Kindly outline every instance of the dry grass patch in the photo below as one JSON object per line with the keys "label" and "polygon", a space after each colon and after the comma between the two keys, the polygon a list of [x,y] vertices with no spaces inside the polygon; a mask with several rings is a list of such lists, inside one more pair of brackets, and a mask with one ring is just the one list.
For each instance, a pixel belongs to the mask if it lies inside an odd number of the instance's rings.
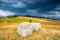
{"label": "dry grass patch", "polygon": [[[41,18],[43,19],[38,18],[34,18],[22,17],[18,17],[16,18],[4,18],[0,19],[0,21],[3,21],[1,22],[0,23],[0,40],[60,40],[60,21],[51,20],[45,19]],[[17,31],[18,25],[19,23],[24,22],[29,22],[29,20],[32,20],[32,22],[40,22],[42,26],[42,28],[38,31],[34,31],[32,35],[30,35],[25,38],[23,38],[19,35],[18,34],[16,31]],[[4,23],[4,21],[7,21],[7,23]],[[20,20],[20,18],[21,18],[21,19]]]}

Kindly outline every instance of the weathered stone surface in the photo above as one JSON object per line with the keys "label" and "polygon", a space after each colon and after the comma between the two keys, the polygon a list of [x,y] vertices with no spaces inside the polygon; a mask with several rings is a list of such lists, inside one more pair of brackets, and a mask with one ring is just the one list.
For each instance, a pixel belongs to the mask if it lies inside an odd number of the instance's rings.
{"label": "weathered stone surface", "polygon": [[41,28],[41,24],[39,23],[30,23],[25,22],[21,23],[18,27],[18,31],[17,29],[18,34],[22,36],[23,37],[25,37],[32,34],[33,32],[33,30],[37,30],[37,31]]}

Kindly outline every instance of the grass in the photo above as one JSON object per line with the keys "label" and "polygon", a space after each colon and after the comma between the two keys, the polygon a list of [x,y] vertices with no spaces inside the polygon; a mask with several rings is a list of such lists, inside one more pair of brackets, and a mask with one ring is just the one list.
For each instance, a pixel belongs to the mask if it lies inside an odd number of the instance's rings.
{"label": "grass", "polygon": [[4,35],[3,37],[0,33],[0,40],[5,40]]}
{"label": "grass", "polygon": [[[0,18],[0,40],[60,40],[60,21],[55,20],[51,20],[42,18],[34,18],[28,17],[24,17],[20,16],[22,17],[9,18]],[[22,37],[16,32],[19,24],[22,22],[29,22],[29,20],[32,22],[40,22],[42,26],[42,28],[38,31],[34,31],[32,35],[30,35],[25,38]],[[8,23],[5,23],[6,22]]]}

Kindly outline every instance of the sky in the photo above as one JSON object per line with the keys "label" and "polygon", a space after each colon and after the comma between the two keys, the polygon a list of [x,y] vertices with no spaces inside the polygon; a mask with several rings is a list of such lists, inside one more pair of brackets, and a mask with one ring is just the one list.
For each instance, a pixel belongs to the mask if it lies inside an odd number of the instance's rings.
{"label": "sky", "polygon": [[0,0],[0,17],[3,17],[13,15],[25,15],[38,16],[39,18],[39,16],[53,18],[60,19],[60,0]]}

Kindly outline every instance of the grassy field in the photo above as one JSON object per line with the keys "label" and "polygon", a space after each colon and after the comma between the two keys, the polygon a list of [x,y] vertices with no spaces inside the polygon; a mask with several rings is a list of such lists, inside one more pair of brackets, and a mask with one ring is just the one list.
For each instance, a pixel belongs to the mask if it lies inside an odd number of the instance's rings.
{"label": "grassy field", "polygon": [[[26,17],[20,16],[22,17],[18,16],[20,17],[10,18],[0,18],[0,40],[60,40],[60,21],[48,19],[42,18],[38,18]],[[29,20],[32,20],[32,22],[40,22],[42,26],[42,28],[38,31],[34,31],[32,35],[30,35],[25,38],[24,38],[17,34],[19,33],[15,32],[17,31],[18,25],[22,22],[29,22]]]}

